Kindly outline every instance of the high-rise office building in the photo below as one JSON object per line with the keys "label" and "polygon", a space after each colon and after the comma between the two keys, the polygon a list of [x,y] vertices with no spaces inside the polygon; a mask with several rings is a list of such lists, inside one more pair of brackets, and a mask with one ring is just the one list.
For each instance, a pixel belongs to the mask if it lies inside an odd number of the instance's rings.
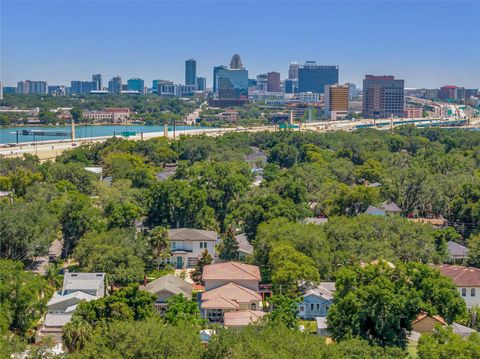
{"label": "high-rise office building", "polygon": [[51,85],[53,86],[48,86],[48,94],[54,96],[65,96],[66,92],[65,86],[61,85]]}
{"label": "high-rise office building", "polygon": [[72,80],[71,83],[70,90],[70,94],[81,94],[90,93],[91,91],[95,91],[97,88],[97,83],[93,81],[84,81]]}
{"label": "high-rise office building", "polygon": [[298,93],[298,80],[296,79],[287,79],[284,81],[285,87],[285,93],[293,94]]}
{"label": "high-rise office building", "polygon": [[92,77],[92,82],[96,83],[95,84],[95,91],[101,91],[103,90],[103,86],[102,75],[100,74],[93,74]]}
{"label": "high-rise office building", "polygon": [[175,96],[175,86],[173,82],[174,81],[162,80],[154,80],[156,83],[157,88],[156,90],[158,95],[161,96],[167,97],[171,97]]}
{"label": "high-rise office building", "polygon": [[108,86],[108,91],[111,93],[120,93],[122,90],[122,80],[120,76],[116,76],[109,81]]}
{"label": "high-rise office building", "polygon": [[196,85],[196,61],[193,59],[189,59],[185,61],[185,84],[188,85]]}
{"label": "high-rise office building", "polygon": [[17,93],[22,94],[46,94],[47,92],[47,85],[46,81],[38,81],[24,80],[26,81],[21,81],[17,83]]}
{"label": "high-rise office building", "polygon": [[4,86],[3,89],[3,94],[8,94],[17,93],[17,87],[13,86]]}
{"label": "high-rise office building", "polygon": [[244,103],[248,102],[248,86],[249,82],[248,75],[248,71],[243,66],[240,56],[235,53],[230,63],[230,69],[223,66],[218,66],[214,68],[214,88],[216,91],[216,98],[210,100],[210,105],[216,107],[238,106]]}
{"label": "high-rise office building", "polygon": [[296,62],[292,62],[290,65],[289,69],[288,78],[291,79],[298,79],[299,73],[299,69],[300,65]]}
{"label": "high-rise office building", "polygon": [[213,92],[216,93],[218,92],[217,83],[217,76],[218,72],[222,69],[225,69],[226,67],[222,65],[218,66],[215,66],[213,70]]}
{"label": "high-rise office building", "polygon": [[267,75],[267,91],[270,92],[281,92],[281,88],[280,73],[276,72],[269,72]]}
{"label": "high-rise office building", "polygon": [[127,80],[127,90],[130,91],[136,91],[143,94],[144,92],[145,87],[144,86],[144,80],[140,78],[132,78]]}
{"label": "high-rise office building", "polygon": [[347,83],[345,84],[349,86],[349,99],[350,101],[354,100],[357,96],[358,92],[357,91],[356,85],[352,83]]}
{"label": "high-rise office building", "polygon": [[267,74],[258,74],[256,78],[256,86],[257,90],[263,91],[267,91],[268,87],[268,78]]}
{"label": "high-rise office building", "polygon": [[324,86],[338,83],[339,75],[339,66],[331,66],[317,65],[315,61],[307,61],[304,65],[299,68],[298,73],[298,85],[300,93],[305,92],[320,93],[324,93]]}
{"label": "high-rise office building", "polygon": [[380,76],[366,75],[363,81],[363,116],[366,118],[376,118],[403,117],[404,113],[404,80],[396,79],[392,76]]}
{"label": "high-rise office building", "polygon": [[324,109],[325,117],[329,119],[334,120],[344,118],[348,115],[349,101],[349,84],[341,85],[325,85],[324,104]]}
{"label": "high-rise office building", "polygon": [[206,77],[197,77],[196,80],[197,87],[199,91],[206,91]]}

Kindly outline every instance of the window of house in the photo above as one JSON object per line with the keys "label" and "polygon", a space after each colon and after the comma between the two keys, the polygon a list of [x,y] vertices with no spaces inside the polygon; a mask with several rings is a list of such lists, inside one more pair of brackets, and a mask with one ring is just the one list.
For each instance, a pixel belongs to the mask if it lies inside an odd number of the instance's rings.
{"label": "window of house", "polygon": [[171,242],[171,246],[173,250],[174,249],[176,248],[176,242]]}
{"label": "window of house", "polygon": [[304,307],[302,304],[299,308],[299,311],[302,312],[306,309]]}
{"label": "window of house", "polygon": [[476,293],[475,292],[475,288],[471,288],[471,296],[474,297]]}
{"label": "window of house", "polygon": [[462,296],[465,297],[466,295],[466,288],[462,288]]}
{"label": "window of house", "polygon": [[311,308],[312,312],[314,309],[314,305],[315,304],[311,303]]}
{"label": "window of house", "polygon": [[256,305],[257,304],[253,303],[251,305],[251,310],[256,310]]}
{"label": "window of house", "polygon": [[317,305],[317,310],[320,310],[320,305],[318,302],[317,304],[316,307]]}

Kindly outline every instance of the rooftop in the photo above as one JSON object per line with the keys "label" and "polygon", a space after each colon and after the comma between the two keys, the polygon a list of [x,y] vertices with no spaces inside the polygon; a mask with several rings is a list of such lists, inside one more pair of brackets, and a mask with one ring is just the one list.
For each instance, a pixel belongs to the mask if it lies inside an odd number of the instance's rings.
{"label": "rooftop", "polygon": [[168,230],[169,240],[189,240],[200,241],[211,240],[215,241],[217,238],[217,233],[214,231],[186,228],[179,228],[173,229]]}
{"label": "rooftop", "polygon": [[95,291],[98,298],[104,295],[102,291],[104,287],[105,277],[105,273],[80,273],[66,272],[64,275],[64,279],[62,291],[62,295],[66,292],[83,291],[81,292],[91,291]]}
{"label": "rooftop", "polygon": [[260,321],[263,316],[267,314],[267,313],[261,311],[247,310],[246,311],[226,312],[224,315],[224,327],[235,326],[235,327],[242,326],[246,326],[254,323]]}
{"label": "rooftop", "polygon": [[468,248],[455,242],[451,241],[449,241],[448,243],[447,241],[448,250],[449,254],[453,257],[466,257],[466,256],[468,252]]}
{"label": "rooftop", "polygon": [[246,234],[240,234],[235,237],[239,245],[239,250],[245,253],[249,254],[253,254],[253,247],[249,242],[245,235]]}
{"label": "rooftop", "polygon": [[156,294],[162,291],[167,291],[173,294],[181,294],[187,298],[190,299],[192,295],[192,286],[188,283],[182,279],[176,276],[171,274],[167,274],[149,283],[145,286],[140,286],[140,290],[145,290],[153,294]]}
{"label": "rooftop", "polygon": [[249,303],[253,301],[259,301],[263,298],[256,292],[252,290],[232,282],[231,282],[223,286],[213,289],[202,294],[201,300],[205,302],[221,297],[234,301],[238,303]]}
{"label": "rooftop", "polygon": [[203,269],[203,280],[228,280],[230,281],[235,280],[259,280],[261,279],[259,267],[257,266],[242,263],[234,262],[225,262],[227,263],[222,263],[206,265]]}
{"label": "rooftop", "polygon": [[452,279],[454,283],[457,287],[480,287],[480,269],[470,267],[466,267],[454,265],[446,265],[442,265],[436,266],[442,274]]}

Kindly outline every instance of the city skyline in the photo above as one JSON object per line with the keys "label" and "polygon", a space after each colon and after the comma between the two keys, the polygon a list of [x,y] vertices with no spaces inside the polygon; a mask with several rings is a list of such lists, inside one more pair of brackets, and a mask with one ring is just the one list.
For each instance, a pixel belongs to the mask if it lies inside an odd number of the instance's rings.
{"label": "city skyline", "polygon": [[[102,73],[105,84],[119,74],[125,82],[129,78],[141,77],[149,87],[154,79],[172,80],[176,83],[184,83],[185,60],[192,58],[197,62],[196,76],[207,77],[207,86],[211,89],[213,66],[228,65],[232,54],[239,53],[251,79],[262,73],[279,72],[282,80],[287,79],[290,62],[296,61],[300,64],[312,59],[321,65],[339,65],[339,83],[351,82],[360,86],[365,74],[390,75],[405,79],[406,88],[436,88],[449,84],[467,87],[478,87],[480,83],[480,40],[474,36],[480,11],[480,3],[476,1],[402,2],[391,1],[387,3],[358,1],[334,3],[328,2],[226,2],[177,3],[171,2],[141,2],[137,3],[117,2],[113,8],[110,2],[82,2],[64,3],[43,1],[33,2],[2,1],[1,80],[5,86],[15,86],[17,82],[27,79],[47,81],[51,85],[69,85],[71,80],[88,81],[93,73]],[[461,14],[464,21],[456,22],[455,31],[441,31],[453,14]],[[186,29],[172,26],[173,31],[161,31],[181,19],[187,24]],[[142,27],[136,27],[132,16],[143,18]],[[85,26],[78,27],[81,18],[88,15]],[[153,19],[161,13],[162,27]],[[204,14],[208,20],[198,23]],[[222,12],[230,14],[227,18],[221,16]],[[369,19],[367,27],[361,21]],[[20,20],[24,26],[18,26]]]}

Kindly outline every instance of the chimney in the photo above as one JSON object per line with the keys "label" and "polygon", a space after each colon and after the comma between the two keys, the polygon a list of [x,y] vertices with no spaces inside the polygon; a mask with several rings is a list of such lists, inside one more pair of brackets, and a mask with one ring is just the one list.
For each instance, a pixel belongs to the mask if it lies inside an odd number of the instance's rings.
{"label": "chimney", "polygon": [[142,285],[146,286],[148,282],[146,274],[144,274],[144,284]]}

